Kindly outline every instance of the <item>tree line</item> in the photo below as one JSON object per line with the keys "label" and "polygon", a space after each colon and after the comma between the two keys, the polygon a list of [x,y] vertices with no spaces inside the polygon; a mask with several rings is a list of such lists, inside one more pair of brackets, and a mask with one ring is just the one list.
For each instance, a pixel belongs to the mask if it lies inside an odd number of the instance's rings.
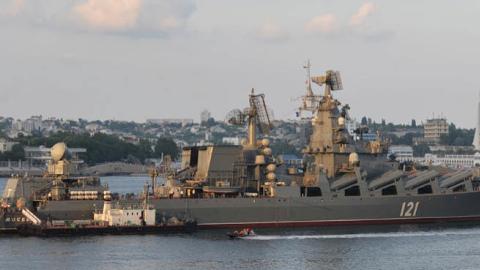
{"label": "tree line", "polygon": [[47,137],[41,136],[32,136],[20,137],[15,140],[18,144],[13,147],[12,151],[0,155],[0,160],[25,160],[25,155],[22,148],[25,146],[41,146],[50,147],[59,142],[65,142],[69,148],[85,148],[88,152],[79,154],[81,159],[83,159],[87,164],[92,165],[106,162],[123,161],[133,163],[144,163],[147,158],[159,158],[163,155],[169,155],[174,159],[178,158],[180,149],[172,138],[159,138],[155,143],[151,143],[150,140],[143,139],[137,144],[126,142],[116,136],[98,133],[92,136],[86,133],[82,134],[78,134],[66,132],[58,132]]}

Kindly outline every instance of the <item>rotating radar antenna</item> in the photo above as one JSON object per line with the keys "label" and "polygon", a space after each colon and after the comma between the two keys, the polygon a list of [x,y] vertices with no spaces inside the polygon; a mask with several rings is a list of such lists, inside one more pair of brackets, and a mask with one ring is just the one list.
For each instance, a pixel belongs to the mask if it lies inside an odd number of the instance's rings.
{"label": "rotating radar antenna", "polygon": [[232,125],[242,126],[248,123],[248,145],[252,146],[252,147],[256,145],[256,136],[257,128],[261,134],[268,135],[272,127],[271,120],[271,116],[269,115],[265,101],[265,98],[264,94],[255,94],[254,90],[253,88],[249,98],[249,107],[243,110],[235,109],[229,112],[226,117],[225,121]]}
{"label": "rotating radar antenna", "polygon": [[225,121],[227,123],[233,125],[241,126],[245,124],[246,120],[246,115],[242,110],[238,109],[234,109],[227,114]]}
{"label": "rotating radar antenna", "polygon": [[249,117],[254,118],[258,128],[262,134],[267,135],[269,134],[272,127],[270,116],[268,113],[267,107],[265,101],[265,94],[254,94],[254,90],[253,88],[250,97],[250,112]]}
{"label": "rotating radar antenna", "polygon": [[325,85],[325,89],[324,96],[329,96],[331,95],[331,91],[342,90],[343,90],[343,85],[340,73],[339,71],[328,70],[325,75],[319,76],[315,76],[311,78],[313,82],[320,86]]}

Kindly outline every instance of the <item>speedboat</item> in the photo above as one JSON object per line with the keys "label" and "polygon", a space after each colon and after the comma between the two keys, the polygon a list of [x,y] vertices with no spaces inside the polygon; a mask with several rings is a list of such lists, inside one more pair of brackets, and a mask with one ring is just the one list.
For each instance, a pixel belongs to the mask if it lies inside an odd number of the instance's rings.
{"label": "speedboat", "polygon": [[237,239],[254,236],[256,235],[252,228],[245,228],[239,231],[236,230],[226,235],[230,237],[230,239]]}

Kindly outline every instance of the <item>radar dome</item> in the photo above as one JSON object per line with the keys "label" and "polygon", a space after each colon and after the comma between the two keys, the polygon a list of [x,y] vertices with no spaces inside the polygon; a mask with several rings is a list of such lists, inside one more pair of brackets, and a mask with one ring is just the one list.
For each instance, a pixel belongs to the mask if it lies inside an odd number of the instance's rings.
{"label": "radar dome", "polygon": [[267,147],[270,145],[270,140],[266,138],[264,138],[263,140],[262,138],[261,144],[262,142],[262,146]]}
{"label": "radar dome", "polygon": [[267,147],[268,148],[264,148],[263,150],[263,154],[267,156],[271,156],[272,154],[272,149]]}
{"label": "radar dome", "polygon": [[266,177],[268,181],[272,181],[276,180],[276,176],[275,173],[271,172],[269,172],[266,176]]}
{"label": "radar dome", "polygon": [[234,109],[227,114],[226,119],[225,119],[228,124],[235,125],[243,125],[245,122],[245,116],[242,111],[238,109]]}
{"label": "radar dome", "polygon": [[276,168],[276,165],[274,164],[268,164],[266,168],[268,172],[275,172]]}
{"label": "radar dome", "polygon": [[51,155],[52,159],[56,162],[62,160],[65,156],[67,151],[67,147],[65,143],[61,142],[63,143],[58,143],[53,146],[50,150]]}

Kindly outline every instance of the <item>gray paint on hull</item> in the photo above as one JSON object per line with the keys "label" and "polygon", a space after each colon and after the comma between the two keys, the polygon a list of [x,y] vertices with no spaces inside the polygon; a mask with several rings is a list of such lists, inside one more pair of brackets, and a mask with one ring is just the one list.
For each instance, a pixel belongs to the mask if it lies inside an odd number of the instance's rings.
{"label": "gray paint on hull", "polygon": [[[432,195],[403,196],[363,197],[351,197],[328,199],[320,197],[285,198],[229,198],[207,199],[158,199],[149,201],[157,210],[157,215],[169,217],[174,216],[181,218],[189,217],[196,220],[199,225],[206,225],[272,223],[295,223],[337,221],[389,220],[396,219],[400,224],[402,219],[411,223],[415,219],[421,220],[430,219],[449,219],[453,217],[480,217],[480,191],[463,193]],[[49,215],[54,219],[85,219],[92,218],[94,209],[101,209],[103,201],[50,201],[45,208],[38,211],[42,218]],[[419,204],[415,216],[406,216],[404,211],[401,217],[403,203],[407,204],[410,202]]]}

